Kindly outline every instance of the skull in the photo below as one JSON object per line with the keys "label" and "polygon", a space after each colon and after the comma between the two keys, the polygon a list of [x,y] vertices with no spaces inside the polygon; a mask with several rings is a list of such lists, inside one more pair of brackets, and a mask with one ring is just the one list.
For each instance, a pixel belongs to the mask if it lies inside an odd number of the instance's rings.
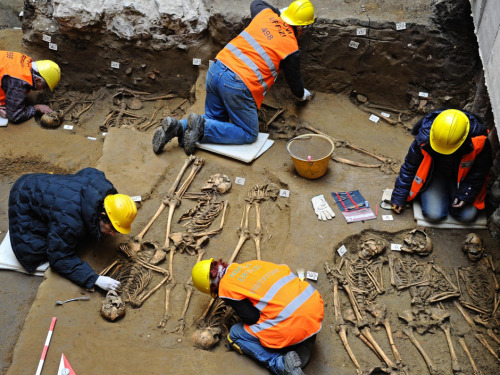
{"label": "skull", "polygon": [[63,118],[63,112],[61,111],[54,111],[44,114],[41,118],[41,126],[45,128],[52,129],[59,127],[62,122]]}
{"label": "skull", "polygon": [[209,350],[219,342],[222,333],[221,328],[217,327],[208,327],[204,329],[199,329],[195,331],[191,337],[192,342],[195,347],[205,350]]}
{"label": "skull", "polygon": [[218,193],[223,194],[229,191],[230,190],[232,185],[230,180],[228,176],[224,174],[217,173],[217,174],[210,176],[210,178],[206,181],[206,185],[200,190],[206,190],[204,191],[212,190],[218,192]]}
{"label": "skull", "polygon": [[429,255],[432,251],[433,247],[431,238],[427,235],[425,231],[417,228],[409,232],[405,238],[404,237],[402,248],[401,246],[401,251],[412,254],[415,253],[421,256]]}
{"label": "skull", "polygon": [[468,256],[471,261],[476,261],[480,259],[483,255],[484,249],[481,238],[477,234],[473,233],[467,234],[463,243],[462,249]]}
{"label": "skull", "polygon": [[387,247],[387,242],[379,237],[372,236],[361,240],[358,244],[358,254],[359,258],[367,260],[375,257],[379,255],[384,252]]}
{"label": "skull", "polygon": [[114,321],[119,319],[125,315],[126,307],[121,298],[115,291],[109,291],[106,296],[102,303],[100,312],[102,317],[110,321]]}

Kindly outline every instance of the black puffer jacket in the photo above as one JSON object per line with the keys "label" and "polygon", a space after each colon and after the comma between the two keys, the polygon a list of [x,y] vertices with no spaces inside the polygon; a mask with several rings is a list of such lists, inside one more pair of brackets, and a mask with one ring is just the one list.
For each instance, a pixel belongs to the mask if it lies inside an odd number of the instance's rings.
{"label": "black puffer jacket", "polygon": [[79,241],[87,236],[100,239],[99,215],[102,210],[104,198],[109,194],[116,194],[116,190],[101,171],[91,168],[86,168],[72,175],[30,174],[24,175],[16,181],[11,190],[9,198],[9,229],[11,242],[14,253],[21,264],[27,271],[32,272],[40,265],[48,260],[52,269],[78,285],[87,288],[92,288],[98,276],[90,266],[77,257],[75,249]]}
{"label": "black puffer jacket", "polygon": [[[409,193],[416,173],[423,159],[422,149],[428,152],[431,157],[435,157],[436,153],[430,146],[429,140],[431,127],[434,120],[443,110],[439,110],[430,113],[417,122],[411,133],[416,137],[409,149],[408,153],[400,170],[400,174],[396,180],[391,200],[393,204],[402,206],[406,204]],[[487,176],[492,165],[491,146],[487,138],[483,149],[477,156],[471,169],[465,178],[461,183],[456,195],[457,198],[467,203],[473,203],[475,198],[479,192]],[[486,129],[474,115],[462,110],[466,114],[469,119],[470,123],[469,133],[467,138],[458,150],[451,154],[456,157],[457,173],[458,177],[458,170],[459,160],[466,154],[473,150],[471,138],[474,137],[488,134]],[[433,171],[431,166],[426,183],[421,192],[425,190],[431,178]]]}

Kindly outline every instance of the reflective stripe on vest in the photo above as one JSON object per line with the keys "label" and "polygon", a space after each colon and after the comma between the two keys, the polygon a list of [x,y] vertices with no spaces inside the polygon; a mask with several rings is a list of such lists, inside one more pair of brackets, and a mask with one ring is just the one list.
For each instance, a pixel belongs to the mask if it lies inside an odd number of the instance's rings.
{"label": "reflective stripe on vest", "polygon": [[262,345],[269,348],[281,348],[298,343],[317,333],[321,328],[324,310],[324,303],[319,293],[309,284],[305,281],[301,281],[286,265],[279,265],[268,262],[255,260],[241,264],[231,264],[219,284],[219,297],[238,301],[249,300],[260,312],[259,320],[254,325],[245,325],[246,332],[259,338]]}
{"label": "reflective stripe on vest", "polygon": [[[0,82],[4,75],[7,75],[12,77],[17,78],[26,82],[32,86],[33,84],[33,80],[31,70],[32,62],[33,60],[28,56],[21,53],[8,51],[0,51]],[[5,101],[6,95],[0,84],[0,105],[5,105]]]}
{"label": "reflective stripe on vest", "polygon": [[311,297],[315,290],[310,284],[304,291],[286,306],[278,316],[274,319],[269,319],[261,323],[259,323],[249,326],[253,333],[257,333],[263,330],[270,328],[287,319],[308,299]]}
{"label": "reflective stripe on vest", "polygon": [[[464,155],[460,161],[457,180],[457,189],[459,186],[461,181],[463,181],[473,165],[476,157],[482,150],[487,137],[485,136],[476,136],[471,139],[473,146],[473,150],[469,153]],[[429,153],[422,149],[421,150],[424,157],[418,169],[413,181],[407,200],[410,201],[415,198],[423,186],[428,176],[430,168],[432,164],[432,158]],[[484,209],[484,201],[486,193],[487,182],[489,178],[489,175],[485,181],[473,204],[477,209]]]}
{"label": "reflective stripe on vest", "polygon": [[240,77],[251,92],[259,109],[265,95],[278,77],[280,62],[289,55],[298,50],[298,44],[292,28],[270,9],[265,9],[258,14],[244,31],[230,42],[219,53],[216,58]]}

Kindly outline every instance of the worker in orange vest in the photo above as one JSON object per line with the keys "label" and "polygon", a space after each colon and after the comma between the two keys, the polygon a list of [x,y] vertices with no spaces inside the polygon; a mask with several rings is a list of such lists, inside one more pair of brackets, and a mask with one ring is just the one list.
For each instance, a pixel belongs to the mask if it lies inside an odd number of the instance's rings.
{"label": "worker in orange vest", "polygon": [[42,104],[29,105],[26,101],[26,97],[31,90],[40,90],[48,88],[52,91],[58,83],[61,75],[59,66],[54,62],[50,60],[42,60],[34,62],[29,56],[21,53],[9,51],[0,51],[0,121],[7,123],[7,120],[13,123],[19,123],[28,120],[37,113],[43,114],[53,111],[49,106]]}
{"label": "worker in orange vest", "polygon": [[445,220],[449,215],[462,222],[470,222],[474,220],[479,210],[484,209],[487,183],[490,169],[492,165],[492,153],[487,130],[481,123],[477,116],[463,110],[449,109],[435,111],[430,113],[417,122],[412,131],[415,139],[410,147],[395,184],[391,198],[392,209],[399,214],[407,203],[418,197],[421,202],[423,215],[427,220],[435,222]]}
{"label": "worker in orange vest", "polygon": [[154,153],[159,154],[170,140],[177,136],[187,155],[194,153],[196,142],[223,144],[247,144],[255,142],[259,132],[258,111],[266,94],[277,79],[280,70],[284,71],[286,80],[293,94],[302,101],[310,100],[313,96],[304,86],[300,71],[300,54],[297,39],[303,32],[303,28],[314,22],[314,8],[310,0],[296,0],[287,8],[280,10],[261,0],[254,0],[250,6],[252,22],[219,52],[207,73],[205,111],[205,115],[191,114],[183,121],[170,117],[164,118],[161,125],[156,131],[152,140]]}
{"label": "worker in orange vest", "polygon": [[259,260],[255,260],[240,264],[234,263],[229,265],[221,260],[217,261],[213,259],[198,262],[192,269],[192,279],[196,288],[202,292],[211,294],[213,298],[218,297],[234,309],[242,322],[232,326],[228,338],[230,346],[241,354],[243,353],[257,360],[275,374],[284,375],[303,375],[302,369],[309,360],[312,347],[321,328],[324,312],[324,303],[319,293],[308,283],[298,278],[287,265],[280,265]]}

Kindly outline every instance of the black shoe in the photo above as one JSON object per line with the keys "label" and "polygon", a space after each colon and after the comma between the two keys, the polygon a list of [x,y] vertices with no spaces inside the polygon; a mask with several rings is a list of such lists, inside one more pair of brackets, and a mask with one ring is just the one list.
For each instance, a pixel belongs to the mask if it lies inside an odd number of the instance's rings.
{"label": "black shoe", "polygon": [[285,375],[304,375],[304,374],[301,368],[301,361],[298,355],[295,351],[290,351],[285,354],[284,359],[284,371]]}
{"label": "black shoe", "polygon": [[199,141],[203,138],[205,121],[204,117],[196,114],[189,114],[187,124],[187,129],[184,135],[184,148],[186,155],[192,155],[196,148],[195,143]]}
{"label": "black shoe", "polygon": [[181,121],[171,117],[167,117],[163,119],[160,127],[156,130],[152,142],[153,146],[153,150],[155,154],[159,154],[163,149],[165,145],[175,137],[181,135],[183,130]]}

